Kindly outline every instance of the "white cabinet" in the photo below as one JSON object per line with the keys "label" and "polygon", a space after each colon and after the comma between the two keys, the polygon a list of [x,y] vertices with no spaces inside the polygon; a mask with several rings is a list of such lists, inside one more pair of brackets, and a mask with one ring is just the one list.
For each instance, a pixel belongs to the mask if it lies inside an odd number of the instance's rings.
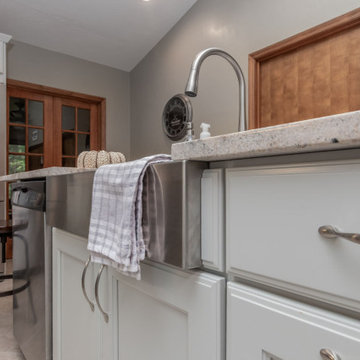
{"label": "white cabinet", "polygon": [[360,322],[313,307],[309,306],[242,285],[230,282],[228,285],[227,310],[227,360],[321,360],[320,350],[326,349],[336,354],[343,360],[358,360],[360,356]]}
{"label": "white cabinet", "polygon": [[[201,272],[186,273],[163,266],[157,267],[142,263],[142,280],[138,280],[122,275],[113,269],[105,268],[100,281],[99,300],[102,307],[109,316],[109,323],[105,322],[98,306],[92,312],[83,294],[81,286],[81,276],[88,256],[86,239],[68,233],[57,229],[53,229],[53,330],[54,360],[218,360],[225,360],[225,278]],[[94,296],[94,287],[99,265],[90,264],[86,276],[86,291],[91,301],[95,303]]]}
{"label": "white cabinet", "polygon": [[332,225],[345,232],[360,233],[360,218],[358,206],[360,197],[360,161],[344,162],[316,163],[303,165],[283,165],[268,167],[255,167],[228,169],[226,173],[226,202],[227,270],[243,278],[265,284],[356,311],[360,311],[360,290],[358,273],[360,273],[360,246],[342,238],[327,239],[319,235],[318,228],[324,225]]}
{"label": "white cabinet", "polygon": [[[82,292],[81,279],[85,263],[89,255],[86,249],[87,243],[85,239],[57,229],[53,229],[53,356],[54,360],[110,360],[112,347],[110,342],[112,321],[111,316],[109,323],[105,322],[97,307],[92,311]],[[104,270],[99,286],[99,299],[105,310],[110,308],[110,297],[111,291],[108,280],[108,271]],[[85,289],[90,299],[95,304],[94,293],[95,278],[99,267],[90,263],[86,275]]]}
{"label": "white cabinet", "polygon": [[113,340],[117,347],[115,359],[122,360],[224,360],[225,292],[225,280],[220,277],[200,272],[190,274],[168,269],[164,269],[142,264],[142,277],[140,281],[115,273],[117,281],[116,309],[113,309],[114,315],[118,320],[115,332],[116,336]]}

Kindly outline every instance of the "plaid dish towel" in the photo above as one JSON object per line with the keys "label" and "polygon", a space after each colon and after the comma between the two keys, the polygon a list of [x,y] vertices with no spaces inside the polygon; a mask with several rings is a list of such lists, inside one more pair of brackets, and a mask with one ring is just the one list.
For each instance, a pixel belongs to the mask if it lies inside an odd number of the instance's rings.
{"label": "plaid dish towel", "polygon": [[126,274],[140,279],[140,261],[145,258],[145,252],[148,241],[148,233],[143,234],[142,223],[143,178],[147,168],[150,164],[172,160],[169,155],[161,154],[143,158],[135,161],[101,166],[95,173],[92,198],[92,205],[87,249],[91,252],[91,260],[97,263],[109,265]]}

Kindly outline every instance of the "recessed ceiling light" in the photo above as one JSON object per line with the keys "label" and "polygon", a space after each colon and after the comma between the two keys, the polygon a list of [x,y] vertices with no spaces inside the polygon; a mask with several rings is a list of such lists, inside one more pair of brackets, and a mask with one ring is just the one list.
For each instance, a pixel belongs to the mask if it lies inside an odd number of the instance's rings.
{"label": "recessed ceiling light", "polygon": [[144,2],[150,2],[150,0],[141,0]]}

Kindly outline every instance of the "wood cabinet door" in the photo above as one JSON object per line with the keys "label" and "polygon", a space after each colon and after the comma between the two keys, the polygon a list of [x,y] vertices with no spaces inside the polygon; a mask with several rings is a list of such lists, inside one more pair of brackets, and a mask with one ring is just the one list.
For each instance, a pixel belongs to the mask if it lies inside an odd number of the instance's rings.
{"label": "wood cabinet door", "polygon": [[[54,360],[110,360],[110,357],[104,356],[103,335],[107,328],[107,324],[104,324],[103,319],[97,307],[92,311],[82,292],[81,279],[85,263],[89,255],[86,249],[87,242],[85,238],[79,237],[57,229],[53,229],[53,356]],[[99,266],[90,263],[86,275],[85,288],[91,302],[95,304],[94,291],[95,279]],[[106,303],[107,296],[105,292],[108,288],[106,284],[106,272],[101,279],[101,294],[100,298],[102,302]]]}
{"label": "wood cabinet door", "polygon": [[353,360],[358,360],[360,352],[360,322],[355,320],[278,296],[246,286],[230,282],[228,286],[227,307],[227,360],[321,360],[320,350],[331,352],[340,359]]}
{"label": "wood cabinet door", "polygon": [[115,349],[114,359],[123,360],[141,360],[145,359],[168,360],[224,360],[224,328],[225,308],[224,303],[225,289],[224,278],[201,272],[190,274],[165,268],[158,268],[142,263],[142,277],[141,281],[124,276],[114,271],[113,276],[116,280],[116,290],[114,300],[113,317],[118,319],[113,332]]}

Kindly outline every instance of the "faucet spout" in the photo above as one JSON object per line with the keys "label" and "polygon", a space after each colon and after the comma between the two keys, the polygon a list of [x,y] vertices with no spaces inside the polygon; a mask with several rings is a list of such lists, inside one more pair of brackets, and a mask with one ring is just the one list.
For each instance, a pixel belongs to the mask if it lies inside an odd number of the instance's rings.
{"label": "faucet spout", "polygon": [[227,60],[232,66],[236,74],[238,80],[239,86],[239,123],[238,130],[243,131],[247,130],[246,114],[245,97],[245,82],[243,74],[239,64],[230,54],[223,50],[218,48],[209,48],[200,52],[195,58],[192,64],[188,80],[185,91],[185,94],[191,97],[196,97],[198,90],[198,83],[200,68],[204,60],[208,57],[212,55],[217,55]]}

